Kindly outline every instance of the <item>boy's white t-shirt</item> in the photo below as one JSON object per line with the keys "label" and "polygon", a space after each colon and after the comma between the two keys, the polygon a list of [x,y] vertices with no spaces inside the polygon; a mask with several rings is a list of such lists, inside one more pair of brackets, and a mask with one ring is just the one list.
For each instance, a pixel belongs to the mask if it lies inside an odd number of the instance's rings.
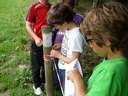
{"label": "boy's white t-shirt", "polygon": [[[72,52],[78,52],[82,53],[85,42],[85,40],[79,29],[79,27],[75,27],[77,28],[74,28],[70,30],[68,30],[64,32],[64,36],[61,47],[61,52],[64,56],[68,57],[68,56],[72,55]],[[65,69],[65,66],[68,64],[63,64],[65,63],[61,60],[59,60],[58,65],[59,69]]]}
{"label": "boy's white t-shirt", "polygon": [[[72,52],[77,52],[82,53],[85,42],[85,40],[79,29],[79,27],[75,27],[77,28],[73,28],[72,30],[67,30],[64,34],[64,36],[61,48],[61,52],[64,56],[68,57],[68,56],[72,55]],[[82,71],[81,66],[79,62],[78,57],[77,59],[73,61],[69,64],[64,63],[62,60],[59,60],[58,65],[59,69],[65,69],[65,90],[64,94],[66,94],[63,96],[76,96],[74,95],[75,93],[74,84],[72,83],[73,82],[67,79],[68,75],[68,73],[67,75],[68,71],[72,70],[73,68],[77,68],[82,76]]]}

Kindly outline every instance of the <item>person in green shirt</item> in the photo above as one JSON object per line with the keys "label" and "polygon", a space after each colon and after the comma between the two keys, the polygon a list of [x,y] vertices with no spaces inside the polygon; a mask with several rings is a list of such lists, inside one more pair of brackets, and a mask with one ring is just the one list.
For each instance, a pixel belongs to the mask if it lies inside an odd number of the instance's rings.
{"label": "person in green shirt", "polygon": [[74,69],[68,73],[68,78],[74,82],[76,94],[75,96],[128,96],[128,57],[128,10],[125,6],[120,3],[116,2],[110,2],[97,6],[89,11],[81,26],[81,31],[85,34],[86,38],[87,41],[89,45],[93,50],[96,53],[100,56],[104,57],[105,59],[99,64],[95,67],[91,76],[88,82],[88,86],[84,86],[83,80],[78,70]]}

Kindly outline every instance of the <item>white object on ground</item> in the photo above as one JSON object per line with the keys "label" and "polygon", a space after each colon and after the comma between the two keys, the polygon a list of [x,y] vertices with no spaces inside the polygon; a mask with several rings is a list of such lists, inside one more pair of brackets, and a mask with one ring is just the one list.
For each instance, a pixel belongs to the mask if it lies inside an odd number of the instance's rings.
{"label": "white object on ground", "polygon": [[35,86],[33,86],[34,92],[36,95],[41,95],[42,91],[40,87],[35,88]]}

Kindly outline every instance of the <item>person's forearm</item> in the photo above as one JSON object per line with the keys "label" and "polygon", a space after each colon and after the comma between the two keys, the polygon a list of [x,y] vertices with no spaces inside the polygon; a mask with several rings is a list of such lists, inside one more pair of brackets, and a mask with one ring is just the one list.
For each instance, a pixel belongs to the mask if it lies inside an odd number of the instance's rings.
{"label": "person's forearm", "polygon": [[59,59],[63,61],[68,64],[74,61],[74,60],[79,58],[80,57],[80,53],[78,52],[72,52],[72,55],[70,55],[66,56],[66,57],[62,54],[59,55],[58,58]]}
{"label": "person's forearm", "polygon": [[31,24],[28,22],[26,22],[26,27],[27,31],[31,37],[35,40],[39,37],[34,33],[34,31],[32,29]]}
{"label": "person's forearm", "polygon": [[76,96],[85,96],[86,90],[85,85],[84,87],[84,82],[82,78],[83,77],[79,77],[79,79],[76,79],[74,82],[75,89],[76,93]]}
{"label": "person's forearm", "polygon": [[79,58],[80,54],[79,52],[72,52],[72,54],[67,56],[65,56],[59,51],[55,50],[51,50],[51,57],[58,58],[58,59],[63,61],[64,62],[68,64],[74,61],[74,60]]}
{"label": "person's forearm", "polygon": [[63,61],[68,64],[72,62],[72,61],[76,59],[72,57],[73,58],[65,57],[62,53],[60,57],[59,55],[59,59]]}

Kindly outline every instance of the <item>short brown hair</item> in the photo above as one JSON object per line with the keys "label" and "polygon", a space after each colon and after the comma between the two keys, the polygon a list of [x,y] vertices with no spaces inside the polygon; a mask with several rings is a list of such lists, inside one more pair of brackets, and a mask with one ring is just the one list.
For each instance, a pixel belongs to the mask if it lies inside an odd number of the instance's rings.
{"label": "short brown hair", "polygon": [[67,4],[73,9],[75,6],[76,0],[63,0],[63,3]]}
{"label": "short brown hair", "polygon": [[48,14],[48,19],[47,19],[49,24],[54,25],[55,24],[59,24],[60,25],[64,23],[65,22],[69,23],[73,21],[74,14],[75,14],[73,10],[72,11],[72,7],[71,9],[68,5],[61,3],[57,3],[59,4],[54,5],[50,10]]}
{"label": "short brown hair", "polygon": [[84,34],[93,36],[97,36],[97,38],[102,38],[102,45],[103,43],[103,37],[105,33],[108,33],[110,36],[110,38],[109,38],[111,42],[111,49],[113,50],[118,49],[116,50],[121,50],[124,54],[128,52],[126,52],[128,47],[128,10],[125,6],[120,3],[116,2],[108,2],[110,3],[106,3],[96,7],[90,10],[84,20],[82,24],[81,23],[81,28],[80,28]]}

